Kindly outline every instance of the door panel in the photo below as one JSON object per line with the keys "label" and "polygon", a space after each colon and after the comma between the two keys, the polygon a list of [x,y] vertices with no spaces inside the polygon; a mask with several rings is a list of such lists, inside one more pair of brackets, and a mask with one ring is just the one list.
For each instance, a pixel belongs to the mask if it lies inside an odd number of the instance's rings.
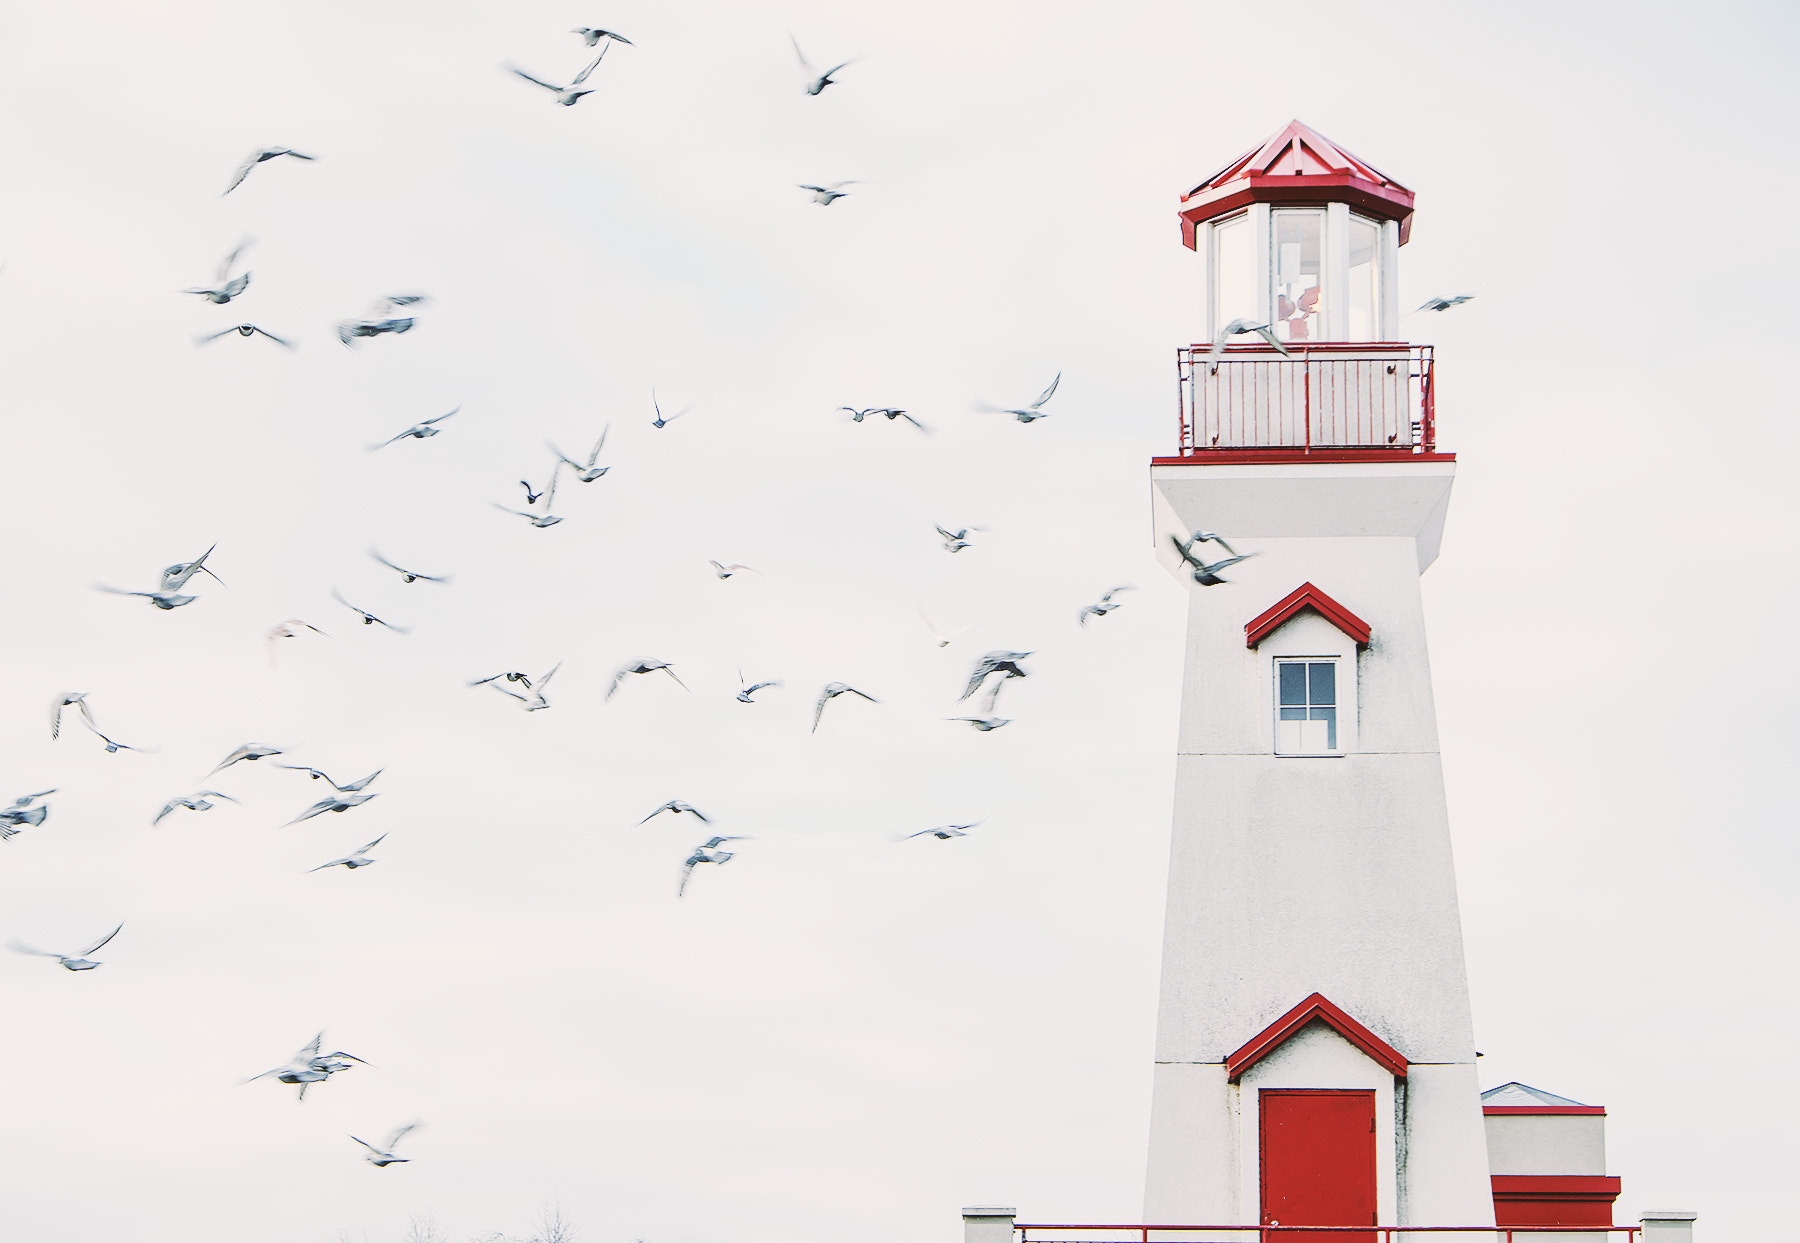
{"label": "door panel", "polygon": [[[1259,1093],[1261,1152],[1261,1225],[1364,1227],[1377,1222],[1375,1093],[1371,1091],[1264,1090]],[[1348,1229],[1340,1234],[1270,1232],[1269,1238],[1291,1243],[1375,1243],[1373,1231]]]}

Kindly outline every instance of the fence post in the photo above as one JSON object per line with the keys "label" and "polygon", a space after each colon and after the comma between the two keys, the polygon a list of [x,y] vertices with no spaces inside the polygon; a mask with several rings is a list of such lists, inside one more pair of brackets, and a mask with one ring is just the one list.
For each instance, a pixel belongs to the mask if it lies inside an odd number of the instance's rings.
{"label": "fence post", "polygon": [[970,1206],[963,1208],[964,1243],[1012,1243],[1017,1208],[1006,1206]]}
{"label": "fence post", "polygon": [[1640,1243],[1692,1243],[1693,1233],[1693,1224],[1697,1218],[1697,1213],[1680,1211],[1646,1211],[1640,1215],[1641,1228]]}

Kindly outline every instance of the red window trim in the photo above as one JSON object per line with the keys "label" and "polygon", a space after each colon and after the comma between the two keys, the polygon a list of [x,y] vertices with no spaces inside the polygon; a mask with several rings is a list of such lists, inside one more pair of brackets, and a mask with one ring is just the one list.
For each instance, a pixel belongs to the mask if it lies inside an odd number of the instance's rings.
{"label": "red window trim", "polygon": [[1368,624],[1309,582],[1302,585],[1245,625],[1246,647],[1253,649],[1278,628],[1306,608],[1312,608],[1355,642],[1359,649],[1368,647],[1372,631]]}
{"label": "red window trim", "polygon": [[1315,992],[1226,1058],[1226,1067],[1229,1081],[1236,1081],[1243,1073],[1313,1021],[1323,1021],[1366,1055],[1397,1077],[1406,1078],[1408,1064],[1406,1059],[1388,1044],[1321,994]]}

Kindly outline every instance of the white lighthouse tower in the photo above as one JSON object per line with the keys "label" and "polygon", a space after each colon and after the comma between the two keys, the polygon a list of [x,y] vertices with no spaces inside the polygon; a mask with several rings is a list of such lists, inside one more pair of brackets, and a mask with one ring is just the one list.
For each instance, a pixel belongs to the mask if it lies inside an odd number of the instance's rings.
{"label": "white lighthouse tower", "polygon": [[1495,1222],[1419,579],[1438,555],[1455,460],[1435,448],[1433,352],[1399,341],[1396,266],[1412,217],[1413,193],[1297,121],[1184,196],[1183,239],[1203,257],[1209,343],[1236,318],[1265,326],[1276,346],[1254,332],[1181,351],[1182,451],[1152,463],[1158,545],[1170,569],[1191,588],[1144,1222],[1489,1227]]}

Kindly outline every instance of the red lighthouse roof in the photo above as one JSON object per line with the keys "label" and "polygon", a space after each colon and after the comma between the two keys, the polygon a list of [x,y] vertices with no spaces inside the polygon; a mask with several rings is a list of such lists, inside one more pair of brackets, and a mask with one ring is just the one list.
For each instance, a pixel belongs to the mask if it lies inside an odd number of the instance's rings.
{"label": "red lighthouse roof", "polygon": [[1287,204],[1316,204],[1342,201],[1370,215],[1399,222],[1401,245],[1409,240],[1414,193],[1296,119],[1285,127],[1208,178],[1182,197],[1183,244],[1195,248],[1197,224],[1237,211],[1252,202]]}

